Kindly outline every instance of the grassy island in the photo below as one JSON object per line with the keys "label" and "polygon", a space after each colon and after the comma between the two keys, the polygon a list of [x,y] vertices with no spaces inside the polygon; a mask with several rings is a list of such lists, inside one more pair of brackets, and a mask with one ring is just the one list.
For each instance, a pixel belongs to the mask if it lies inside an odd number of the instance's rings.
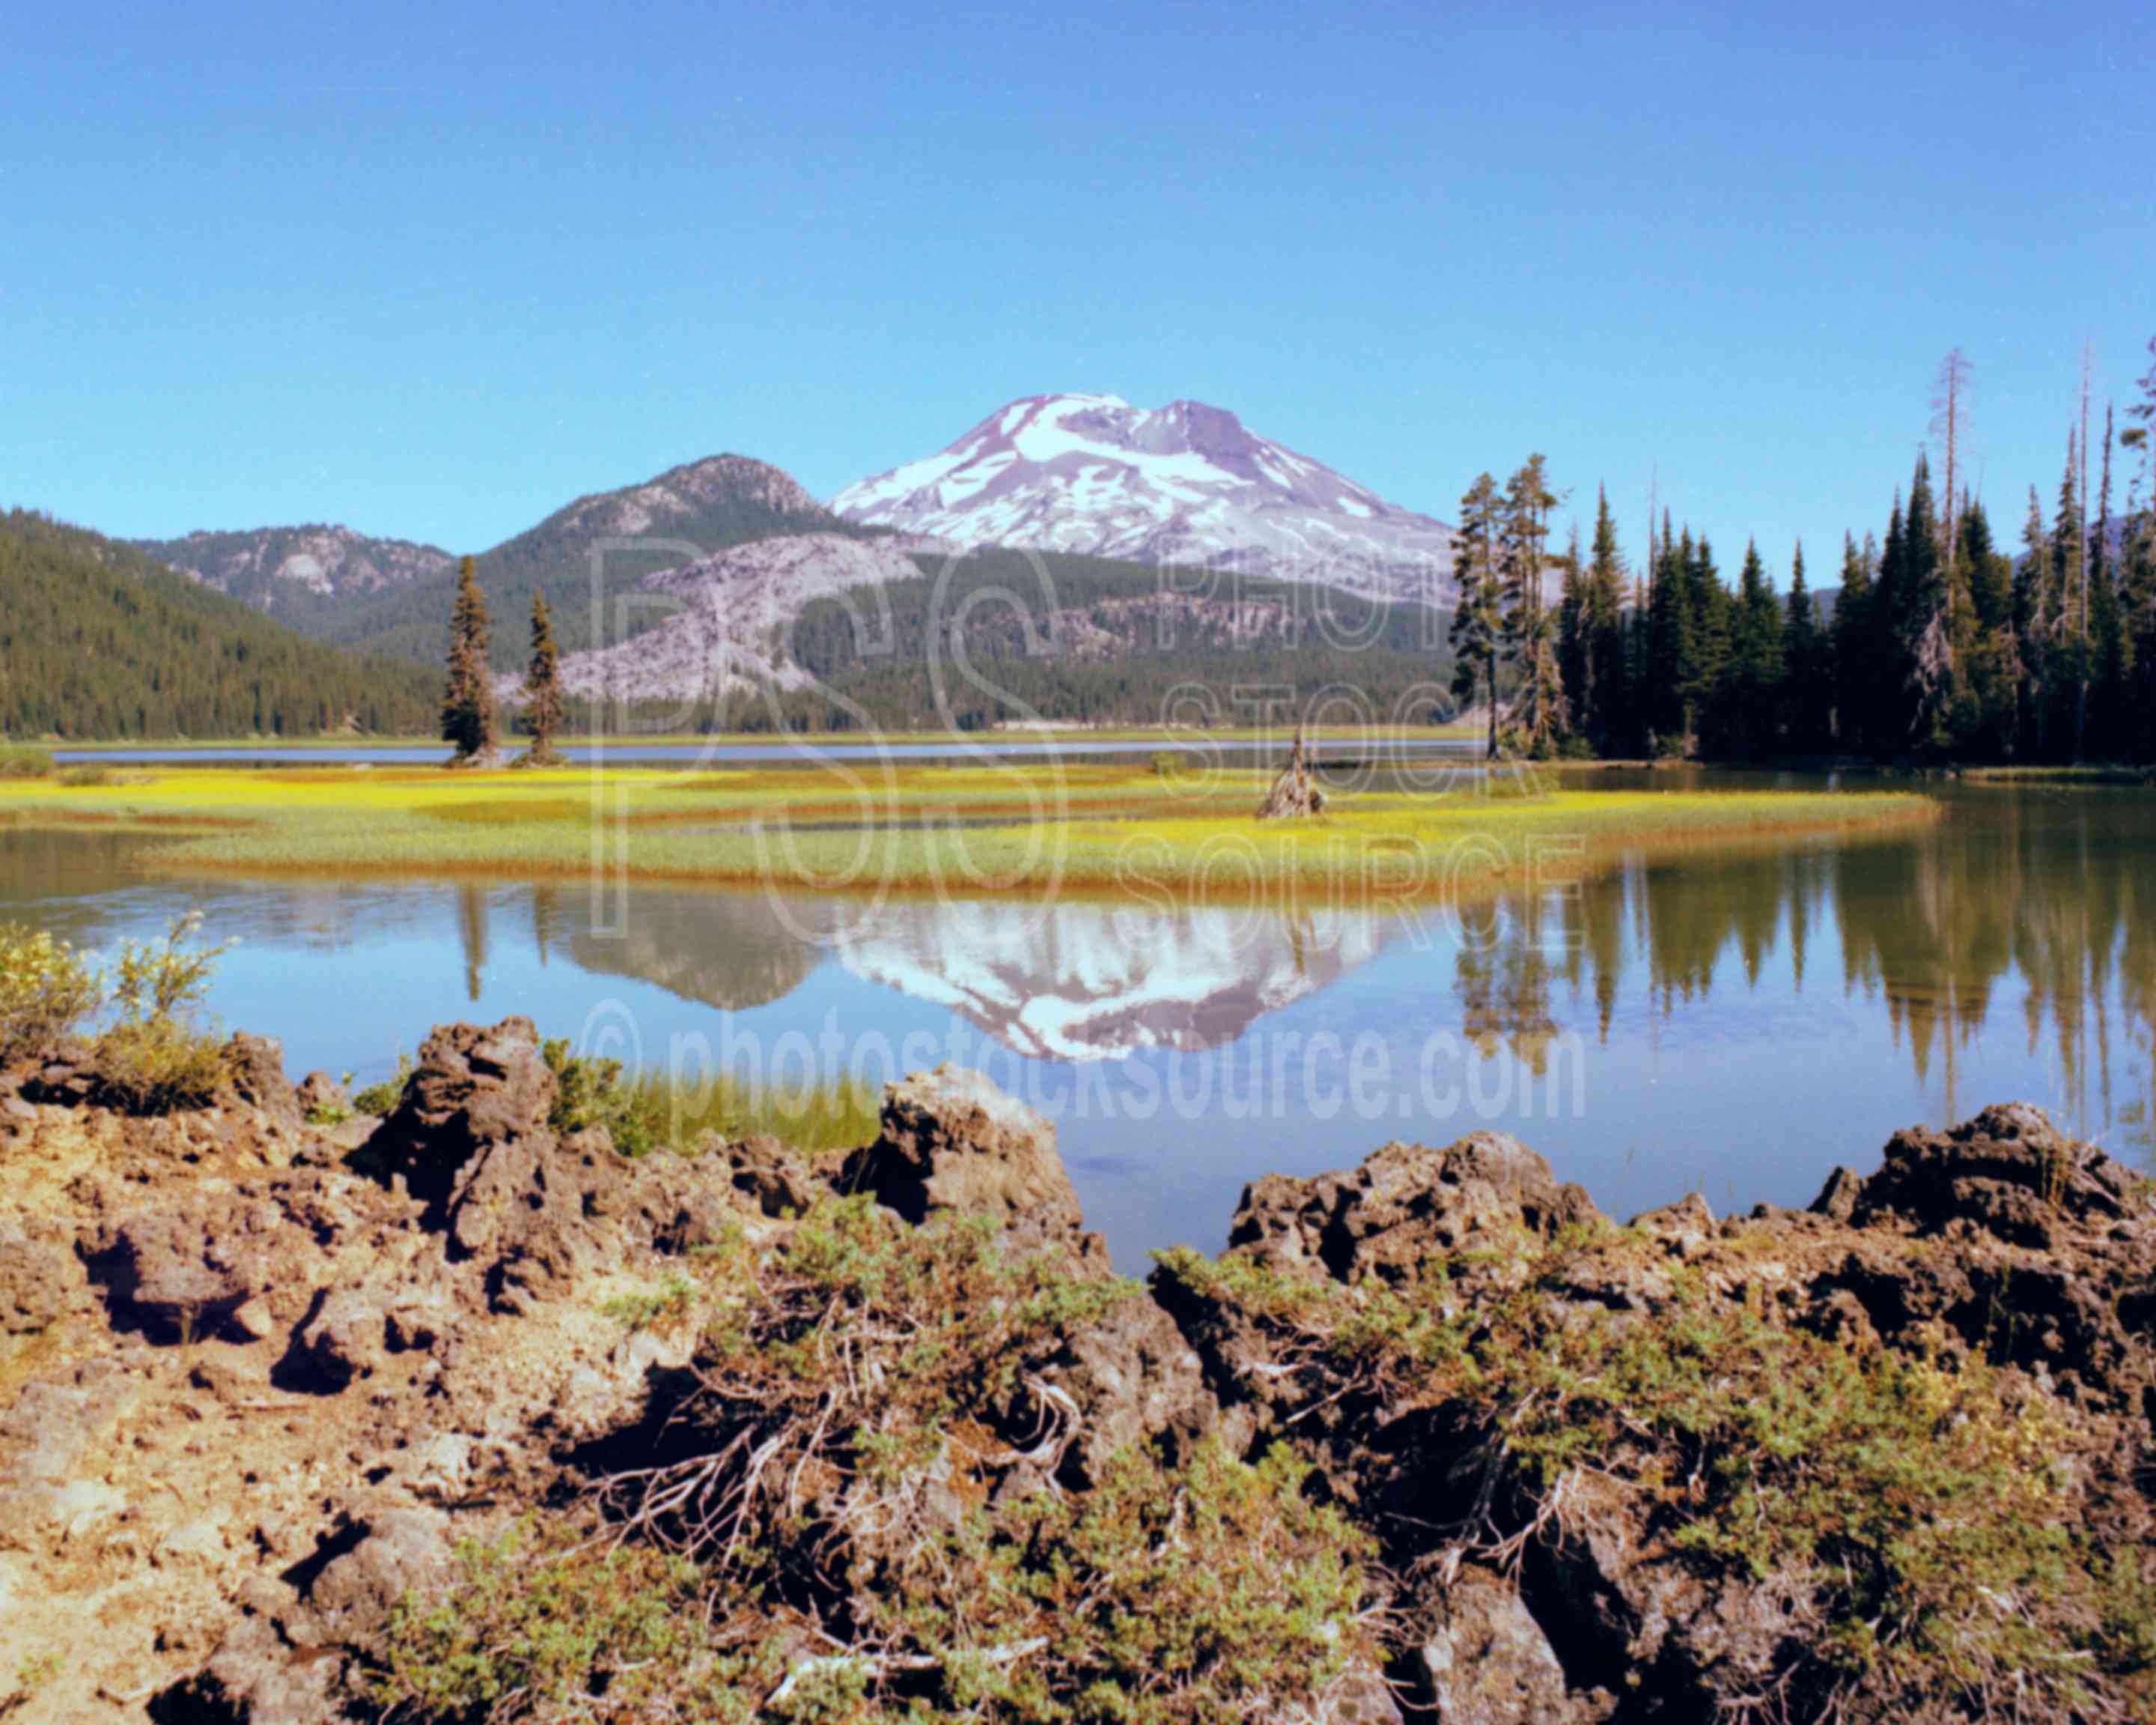
{"label": "grassy island", "polygon": [[181,872],[557,877],[600,868],[629,878],[780,886],[807,891],[1132,896],[1157,904],[1282,897],[1298,903],[1471,896],[1525,882],[1573,880],[1625,860],[1908,829],[1938,818],[1936,803],[1912,792],[1567,790],[1537,775],[1431,772],[1420,784],[1342,790],[1317,819],[1263,824],[1252,818],[1269,773],[1234,766],[1199,772],[1164,758],[1096,763],[826,762],[814,768],[560,769],[475,775],[418,768],[139,768],[0,781],[0,823],[49,829],[71,827],[151,834],[146,866]]}

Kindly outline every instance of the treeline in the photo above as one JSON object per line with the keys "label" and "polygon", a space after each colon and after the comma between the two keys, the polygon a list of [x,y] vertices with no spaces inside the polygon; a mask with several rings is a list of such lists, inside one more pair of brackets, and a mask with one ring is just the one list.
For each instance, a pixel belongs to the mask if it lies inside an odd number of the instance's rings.
{"label": "treeline", "polygon": [[1337,724],[1439,721],[1444,618],[1420,606],[1387,604],[1330,588],[1224,574],[1217,578],[1088,557],[982,550],[946,571],[941,559],[917,558],[922,577],[807,605],[788,632],[790,657],[815,680],[811,688],[743,696],[711,721],[714,729],[984,729],[1036,717],[1086,724],[1247,724],[1299,714]]}
{"label": "treeline", "polygon": [[398,735],[432,729],[439,692],[436,674],[420,665],[357,658],[305,639],[237,601],[208,589],[132,548],[26,511],[0,516],[0,734],[93,739],[170,737],[310,736],[344,727]]}
{"label": "treeline", "polygon": [[[1735,583],[1724,580],[1707,536],[1657,522],[1643,578],[1635,579],[1621,553],[1606,497],[1599,497],[1592,546],[1555,558],[1563,585],[1552,618],[1522,572],[1537,550],[1522,517],[1547,490],[1537,458],[1501,494],[1486,475],[1462,501],[1463,533],[1486,520],[1486,553],[1471,543],[1462,564],[1461,679],[1496,677],[1507,721],[1491,737],[1522,752],[1753,758],[1838,755],[1881,759],[2066,762],[2156,759],[2156,483],[2149,446],[2156,419],[2156,363],[2122,434],[2105,412],[2101,442],[2071,433],[2064,475],[2048,508],[2032,487],[2017,551],[2005,544],[1981,503],[1953,475],[1960,427],[1948,410],[1947,485],[1936,489],[1929,456],[1919,456],[1905,493],[1897,493],[1881,537],[1845,537],[1830,608],[1815,598],[1799,545],[1784,595],[1773,590],[1756,545],[1748,546]],[[2125,508],[2114,509],[2113,449],[2138,462]],[[1468,620],[1470,595],[1482,599],[1481,617]],[[1948,363],[1956,385],[1965,374],[1958,354]]]}

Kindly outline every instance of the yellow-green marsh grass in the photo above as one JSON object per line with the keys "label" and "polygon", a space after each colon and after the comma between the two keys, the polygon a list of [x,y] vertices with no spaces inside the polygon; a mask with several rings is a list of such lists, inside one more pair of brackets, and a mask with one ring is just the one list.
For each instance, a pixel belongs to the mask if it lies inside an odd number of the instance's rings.
{"label": "yellow-green marsh grass", "polygon": [[850,1151],[874,1141],[880,1126],[880,1090],[846,1075],[800,1086],[771,1081],[754,1084],[737,1074],[722,1071],[700,1080],[686,1075],[677,1080],[662,1070],[645,1070],[624,1081],[636,1106],[648,1115],[662,1142],[680,1150],[692,1149],[704,1133],[712,1132],[730,1142],[767,1133],[812,1155]]}
{"label": "yellow-green marsh grass", "polygon": [[1855,836],[1928,824],[1938,805],[1913,792],[1578,790],[1546,777],[1460,775],[1449,788],[1348,791],[1317,820],[1260,824],[1252,816],[1270,773],[1237,767],[1186,778],[1136,759],[1104,763],[965,765],[873,761],[682,771],[577,767],[495,775],[449,774],[434,768],[147,769],[109,783],[70,787],[40,778],[0,783],[0,820],[33,826],[83,824],[161,835],[145,865],[167,871],[547,877],[601,870],[620,876],[857,893],[1128,896],[1158,905],[1277,898],[1297,908],[1360,901],[1471,897],[1529,881],[1563,882],[1630,858]]}

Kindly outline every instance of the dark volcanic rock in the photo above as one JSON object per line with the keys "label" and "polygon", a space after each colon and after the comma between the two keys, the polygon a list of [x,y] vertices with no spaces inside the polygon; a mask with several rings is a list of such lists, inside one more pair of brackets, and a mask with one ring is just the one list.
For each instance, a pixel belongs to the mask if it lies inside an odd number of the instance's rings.
{"label": "dark volcanic rock", "polygon": [[462,1024],[437,1029],[424,1045],[398,1106],[368,1142],[366,1155],[389,1172],[404,1174],[415,1194],[434,1204],[446,1204],[452,1183],[468,1163],[544,1135],[551,1138],[548,1121],[557,1094],[557,1083],[544,1059],[536,1027],[529,1019],[516,1015],[489,1028]]}
{"label": "dark volcanic rock", "polygon": [[1614,1699],[1605,1693],[1575,1694],[1548,1637],[1510,1579],[1480,1564],[1469,1564],[1443,1589],[1416,1656],[1420,1702],[1430,1717],[1448,1725],[1515,1725],[1531,1720],[1540,1725],[1594,1725],[1614,1711]]}
{"label": "dark volcanic rock", "polygon": [[1064,1468],[1071,1483],[1082,1488],[1097,1481],[1113,1454],[1163,1440],[1172,1453],[1186,1453],[1192,1444],[1217,1426],[1219,1413],[1198,1355],[1164,1310],[1150,1300],[1124,1301],[1103,1319],[1066,1336],[1058,1358],[1042,1372],[1043,1378],[1072,1398],[1077,1430],[1065,1455]]}
{"label": "dark volcanic rock", "polygon": [[[1349,1173],[1254,1182],[1234,1222],[1230,1251],[1301,1281],[1342,1291],[1322,1312],[1370,1310],[1375,1290],[1409,1291],[1436,1271],[1442,1312],[1468,1321],[1531,1302],[1536,1334],[1609,1335],[1673,1316],[1683,1329],[1704,1298],[1865,1353],[1891,1348],[1927,1360],[1964,1349],[2015,1373],[2002,1394],[2043,1398],[2060,1420],[2061,1467],[2092,1486],[2076,1498],[2082,1530],[2128,1549],[2156,1540],[2156,1512],[2129,1478],[2156,1476],[2156,1209],[2148,1187],[2028,1107],[1996,1107],[1948,1132],[1898,1133],[1869,1178],[1839,1171],[1810,1214],[1763,1209],[1744,1221],[1719,1222],[1696,1195],[1613,1230],[1540,1159],[1509,1139],[1480,1132],[1443,1149],[1391,1144]],[[1258,1446],[1291,1440],[1318,1454],[1327,1492],[1383,1534],[1420,1639],[1415,1698],[1434,1717],[1489,1725],[1712,1714],[1786,1688],[1793,1666],[1820,1659],[1810,1580],[1691,1562],[1670,1542],[1675,1518],[1650,1460],[1636,1476],[1606,1463],[1568,1470],[1558,1487],[1510,1474],[1471,1371],[1441,1392],[1409,1369],[1383,1383],[1346,1365],[1311,1373],[1322,1341],[1238,1283],[1170,1272],[1155,1287],[1201,1357],[1223,1425]]]}
{"label": "dark volcanic rock", "polygon": [[[825,1629],[859,1620],[868,1593],[917,1582],[922,1556],[988,1515],[1092,1492],[1122,1452],[1183,1460],[1207,1437],[1250,1459],[1283,1448],[1311,1470],[1300,1489],[1368,1537],[1389,1666],[1359,1664],[1296,1716],[1327,1725],[1569,1725],[1746,1716],[1971,1717],[1967,1695],[1838,1692],[1850,1595],[1816,1551],[1762,1543],[1766,1572],[1689,1534],[1732,1478],[1780,1489],[1825,1457],[1754,1448],[1743,1471],[1717,1476],[1763,1382],[1820,1371],[1819,1337],[1850,1353],[1802,1385],[1867,1383],[1970,1387],[1942,1430],[1979,1431],[1990,1408],[2040,1410],[2041,1501],[2102,1554],[2156,1551],[2156,1209],[2146,1187],[2026,1107],[1999,1107],[1950,1131],[1899,1133],[1874,1174],[1838,1173],[1813,1209],[1720,1220],[1695,1196],[1616,1227],[1513,1139],[1477,1132],[1444,1147],[1389,1144],[1350,1172],[1253,1182],[1235,1215],[1227,1266],[1171,1260],[1146,1297],[1120,1285],[1048,1287],[1045,1327],[894,1429],[921,1444],[891,1476],[844,1456],[851,1432],[804,1442],[748,1539],[773,1541]],[[798,1325],[819,1324],[816,1275],[775,1276],[798,1214],[839,1183],[911,1221],[977,1212],[1089,1274],[1101,1265],[1047,1122],[972,1074],[944,1069],[891,1086],[878,1137],[833,1180],[775,1139],[625,1159],[601,1130],[555,1131],[555,1083],[529,1020],[438,1029],[394,1112],[361,1151],[304,1119],[332,1090],[285,1086],[274,1044],[235,1040],[231,1091],[217,1106],[152,1120],[105,1115],[88,1050],[59,1050],[23,1089],[28,1118],[1,1168],[0,1435],[0,1609],[23,1646],[89,1662],[54,1717],[98,1717],[103,1690],[148,1697],[151,1717],[295,1721],[373,1716],[357,1692],[395,1602],[453,1574],[453,1543],[546,1519],[605,1481],[752,1454],[787,1422],[821,1431],[788,1383],[795,1328],[750,1365],[712,1343],[747,1289],[799,1300]],[[852,1394],[880,1415],[895,1407],[892,1345],[834,1323]],[[1899,1532],[1883,1492],[1875,1527],[1834,1510],[1859,1568]],[[2018,1622],[2048,1609],[2045,1574],[2011,1586]],[[1851,1425],[1922,1445],[1925,1426]]]}
{"label": "dark volcanic rock", "polygon": [[236,1032],[225,1046],[224,1055],[233,1092],[241,1104],[254,1108],[281,1127],[297,1127],[304,1112],[284,1065],[281,1045],[273,1039]]}
{"label": "dark volcanic rock", "polygon": [[105,1286],[116,1318],[164,1338],[206,1335],[220,1328],[248,1301],[275,1291],[289,1297],[317,1284],[326,1255],[313,1231],[295,1224],[285,1199],[295,1195],[293,1178],[279,1178],[234,1187],[208,1183],[119,1219],[90,1253],[91,1275]]}
{"label": "dark volcanic rock", "polygon": [[65,1236],[46,1219],[32,1216],[18,1219],[0,1215],[0,1335],[33,1333],[44,1328],[68,1308],[81,1274],[63,1242]]}
{"label": "dark volcanic rock", "polygon": [[1105,1250],[1096,1236],[1085,1234],[1081,1209],[1056,1147],[1054,1125],[973,1071],[946,1065],[887,1087],[878,1140],[848,1159],[839,1179],[844,1189],[871,1191],[880,1201],[915,1223],[945,1211],[988,1215],[1004,1224],[1020,1245],[1069,1245],[1090,1263],[1105,1266]]}
{"label": "dark volcanic rock", "polygon": [[831,1183],[814,1172],[808,1158],[771,1135],[758,1135],[736,1142],[708,1144],[704,1154],[730,1169],[729,1182],[733,1190],[752,1201],[764,1216],[773,1219],[803,1213],[818,1197],[831,1191]]}
{"label": "dark volcanic rock", "polygon": [[352,1099],[345,1086],[326,1071],[316,1070],[306,1074],[297,1088],[295,1097],[303,1115],[311,1115],[317,1111],[347,1108]]}
{"label": "dark volcanic rock", "polygon": [[1582,1188],[1558,1183],[1544,1159],[1507,1136],[1479,1131],[1442,1149],[1394,1142],[1373,1153],[1356,1169],[1302,1179],[1269,1174],[1246,1188],[1231,1228],[1229,1243],[1281,1268],[1306,1266],[1351,1283],[1371,1276],[1394,1284],[1414,1281],[1424,1260],[1459,1251],[1471,1243],[1541,1241],[1563,1225],[1593,1222],[1599,1214]]}
{"label": "dark volcanic rock", "polygon": [[1854,1225],[1902,1224],[1926,1234],[1982,1230],[2017,1245],[2048,1249],[2070,1235],[2107,1232],[2136,1207],[2132,1177],[2092,1145],[2080,1143],[2057,1130],[2041,1111],[2026,1104],[1997,1105],[1945,1132],[1905,1129],[1890,1140],[1881,1170],[1851,1188],[1839,1170],[1815,1207],[1830,1214],[1840,1209]]}

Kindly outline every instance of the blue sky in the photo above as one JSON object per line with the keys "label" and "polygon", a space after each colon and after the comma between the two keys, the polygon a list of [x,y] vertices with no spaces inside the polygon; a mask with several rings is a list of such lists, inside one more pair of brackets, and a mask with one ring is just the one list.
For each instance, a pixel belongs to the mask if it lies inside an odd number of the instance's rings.
{"label": "blue sky", "polygon": [[221,6],[82,8],[18,0],[0,14],[0,497],[125,535],[318,520],[482,549],[567,501],[722,449],[775,461],[819,494],[939,447],[1013,396],[1060,388],[1210,401],[1400,501],[1447,517],[1471,476],[1539,449],[1587,506],[1606,480],[1636,553],[1650,490],[1712,533],[1728,568],[1755,532],[1779,572],[1798,533],[1825,563],[1846,526],[1876,525],[1926,430],[1932,373],[1956,341],[1976,366],[1974,452],[1994,512],[2017,528],[2027,484],[2056,487],[2086,338],[2101,389],[2126,397],[2156,329],[2156,7],[2028,5],[969,7]]}

